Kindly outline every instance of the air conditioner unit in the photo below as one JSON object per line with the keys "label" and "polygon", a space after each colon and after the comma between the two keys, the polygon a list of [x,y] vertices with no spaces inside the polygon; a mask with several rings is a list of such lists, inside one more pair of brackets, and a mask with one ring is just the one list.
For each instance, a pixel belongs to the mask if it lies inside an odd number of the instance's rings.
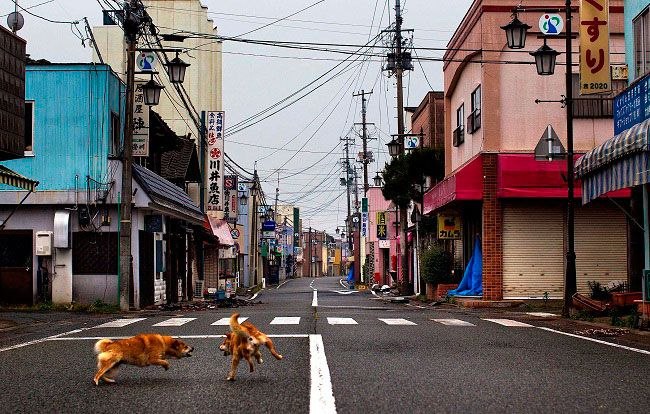
{"label": "air conditioner unit", "polygon": [[205,284],[205,280],[198,280],[194,281],[194,293],[193,295],[195,299],[198,298],[203,298],[203,292]]}
{"label": "air conditioner unit", "polygon": [[35,235],[35,256],[52,256],[52,245],[53,231],[38,231]]}

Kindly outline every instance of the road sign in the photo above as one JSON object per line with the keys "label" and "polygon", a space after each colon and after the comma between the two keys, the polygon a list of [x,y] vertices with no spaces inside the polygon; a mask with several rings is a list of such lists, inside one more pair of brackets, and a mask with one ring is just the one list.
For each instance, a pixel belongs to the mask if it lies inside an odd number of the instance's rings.
{"label": "road sign", "polygon": [[262,230],[265,231],[275,231],[276,225],[275,221],[271,220],[266,220],[268,221],[264,221],[262,225]]}
{"label": "road sign", "polygon": [[559,158],[563,158],[566,154],[565,150],[557,134],[550,124],[549,124],[540,138],[534,152],[536,160],[551,160]]}
{"label": "road sign", "polygon": [[147,72],[151,72],[155,71],[157,61],[157,57],[154,51],[142,51],[137,55],[136,59],[136,63],[140,71]]}
{"label": "road sign", "polygon": [[561,15],[552,13],[546,13],[541,15],[539,21],[539,27],[541,32],[545,35],[558,35],[562,32],[563,28],[563,20]]}

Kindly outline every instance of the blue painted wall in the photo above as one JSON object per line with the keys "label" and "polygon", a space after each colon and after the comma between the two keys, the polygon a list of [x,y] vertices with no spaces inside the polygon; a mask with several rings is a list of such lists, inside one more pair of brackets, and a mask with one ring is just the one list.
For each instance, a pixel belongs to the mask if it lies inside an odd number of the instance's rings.
{"label": "blue painted wall", "polygon": [[625,0],[624,5],[624,26],[625,36],[626,58],[628,69],[629,80],[631,84],[638,76],[635,72],[634,51],[634,40],[633,21],[644,9],[650,5],[650,0]]}
{"label": "blue painted wall", "polygon": [[[123,98],[124,86],[108,65],[78,64],[54,64],[52,65],[28,65],[26,71],[26,100],[34,100],[34,121],[33,156],[8,161],[3,164],[31,179],[40,181],[36,191],[55,190],[75,190],[75,175],[79,175],[79,190],[86,189],[86,176],[90,176],[93,180],[104,182],[109,181],[108,158],[111,135],[111,111],[120,114],[120,121],[124,119]],[[0,186],[0,190],[17,190],[12,187]]]}

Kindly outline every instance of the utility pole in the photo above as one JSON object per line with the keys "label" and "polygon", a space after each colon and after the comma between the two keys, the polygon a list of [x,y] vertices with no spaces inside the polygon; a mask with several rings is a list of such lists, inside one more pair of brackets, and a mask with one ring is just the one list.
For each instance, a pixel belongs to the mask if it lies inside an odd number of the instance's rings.
{"label": "utility pole", "polygon": [[367,197],[367,192],[369,188],[368,177],[368,164],[372,161],[370,157],[368,157],[367,140],[368,140],[366,115],[367,111],[367,100],[366,95],[372,94],[372,90],[369,92],[365,92],[363,89],[361,92],[353,95],[354,97],[358,96],[362,96],[362,131],[363,153],[361,161],[363,165],[364,193],[364,197]]}
{"label": "utility pole", "polygon": [[[399,157],[404,156],[404,139],[405,135],[404,120],[403,85],[403,70],[413,70],[410,53],[403,51],[402,24],[402,20],[400,0],[395,0],[395,28],[387,31],[394,32],[393,52],[388,54],[388,63],[385,70],[394,72],[396,78],[397,96],[397,122],[398,126],[397,141],[399,145]],[[408,258],[406,246],[407,212],[407,206],[399,206],[400,259],[402,282],[408,282]]]}
{"label": "utility pole", "polygon": [[313,228],[309,227],[308,241],[309,249],[309,277],[312,277],[312,267],[313,267],[312,263],[314,259],[313,258],[312,236],[312,229]]}
{"label": "utility pole", "polygon": [[353,250],[352,239],[352,235],[350,222],[351,218],[350,182],[350,165],[349,148],[350,144],[354,144],[354,140],[348,137],[339,139],[342,141],[345,141],[344,148],[345,146],[345,158],[342,160],[346,175],[345,181],[347,201],[346,231],[347,233],[349,250]]}
{"label": "utility pole", "polygon": [[130,297],[129,293],[132,274],[131,233],[132,229],[132,168],[133,158],[132,154],[133,130],[134,83],[135,69],[135,52],[141,19],[136,11],[139,7],[137,2],[133,0],[129,3],[125,3],[124,29],[127,46],[127,56],[125,118],[124,143],[122,165],[122,176],[120,218],[120,229],[119,236],[120,240],[119,299],[120,309],[128,312],[130,305]]}

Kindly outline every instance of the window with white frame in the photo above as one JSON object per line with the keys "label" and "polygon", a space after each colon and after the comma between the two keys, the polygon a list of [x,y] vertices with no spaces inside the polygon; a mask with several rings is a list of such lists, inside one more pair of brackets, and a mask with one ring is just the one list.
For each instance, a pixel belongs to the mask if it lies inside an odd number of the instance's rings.
{"label": "window with white frame", "polygon": [[461,104],[459,108],[457,109],[456,114],[456,127],[453,132],[453,140],[452,144],[456,147],[460,146],[464,141],[464,104]]}
{"label": "window with white frame", "polygon": [[24,151],[24,155],[33,155],[34,133],[34,101],[25,101],[24,141],[25,141]]}
{"label": "window with white frame", "polygon": [[638,78],[650,72],[650,17],[649,8],[647,8],[637,16],[633,21],[634,43],[635,76]]}

